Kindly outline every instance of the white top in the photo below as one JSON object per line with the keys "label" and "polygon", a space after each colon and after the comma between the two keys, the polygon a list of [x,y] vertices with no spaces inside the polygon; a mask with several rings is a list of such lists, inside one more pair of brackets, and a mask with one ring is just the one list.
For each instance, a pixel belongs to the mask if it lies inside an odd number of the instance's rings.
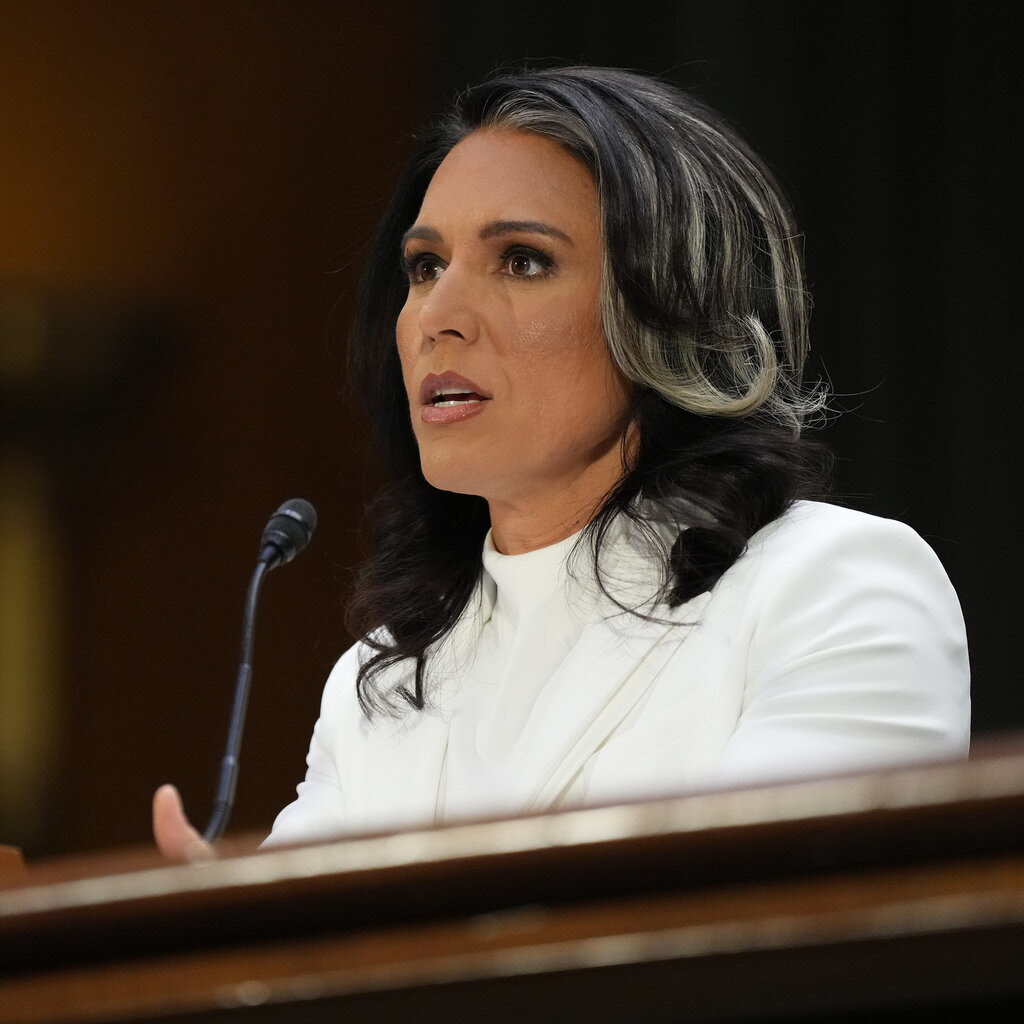
{"label": "white top", "polygon": [[[968,751],[969,678],[963,621],[953,589],[932,550],[907,526],[833,506],[800,503],[760,532],[713,590],[676,609],[645,604],[657,622],[623,612],[597,591],[586,546],[574,552],[574,538],[528,554],[504,557],[486,539],[480,588],[451,635],[428,664],[431,704],[425,711],[367,721],[355,698],[355,674],[365,650],[358,644],[344,655],[329,678],[298,798],[279,815],[270,840],[283,842],[475,816],[503,814],[958,756]],[[616,595],[634,606],[654,593],[661,568],[631,528],[624,525],[610,536],[603,565]],[[409,686],[409,668],[396,665],[384,683]]]}
{"label": "white top", "polygon": [[489,531],[483,549],[483,586],[487,588],[490,613],[481,615],[481,629],[472,662],[460,676],[461,685],[445,707],[449,715],[449,727],[438,808],[445,818],[513,812],[519,808],[518,780],[533,754],[523,739],[530,737],[530,716],[545,714],[546,685],[575,647],[591,613],[593,603],[567,578],[566,561],[579,535],[543,549],[512,557],[496,551]]}

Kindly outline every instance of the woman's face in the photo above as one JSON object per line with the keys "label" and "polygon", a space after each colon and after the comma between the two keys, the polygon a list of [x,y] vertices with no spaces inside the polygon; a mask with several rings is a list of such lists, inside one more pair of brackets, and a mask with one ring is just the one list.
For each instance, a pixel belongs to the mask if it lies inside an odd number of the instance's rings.
{"label": "woman's face", "polygon": [[492,506],[524,511],[545,503],[573,513],[600,499],[622,474],[619,444],[627,417],[630,389],[608,355],[600,314],[603,249],[596,187],[586,167],[555,142],[533,134],[494,129],[474,132],[453,148],[433,176],[415,224],[405,235],[402,252],[409,279],[408,296],[397,322],[397,344],[425,479],[439,489],[484,496]]}

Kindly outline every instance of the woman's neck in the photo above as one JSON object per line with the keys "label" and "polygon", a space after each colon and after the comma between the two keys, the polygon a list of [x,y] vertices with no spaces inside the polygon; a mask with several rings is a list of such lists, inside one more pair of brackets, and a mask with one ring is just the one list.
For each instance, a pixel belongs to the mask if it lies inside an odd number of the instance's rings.
{"label": "woman's neck", "polygon": [[571,515],[532,513],[511,508],[496,507],[491,504],[492,541],[496,550],[502,554],[509,555],[522,554],[555,544],[573,535],[587,525],[596,513],[597,508]]}
{"label": "woman's neck", "polygon": [[[621,480],[626,471],[623,462],[623,445],[617,443],[597,460],[588,464],[580,475],[570,480],[561,479],[547,488],[538,488],[535,481],[527,494],[487,498],[490,512],[493,544],[498,552],[508,555],[522,554],[558,543],[581,530],[597,515],[609,494]],[[625,450],[631,457],[633,446],[631,436]]]}

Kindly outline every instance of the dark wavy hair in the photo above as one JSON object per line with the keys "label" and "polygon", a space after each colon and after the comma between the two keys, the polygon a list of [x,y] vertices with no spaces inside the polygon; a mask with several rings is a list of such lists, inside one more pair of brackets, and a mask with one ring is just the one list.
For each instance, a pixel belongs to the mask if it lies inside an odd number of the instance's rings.
{"label": "dark wavy hair", "polygon": [[[598,583],[614,599],[601,574],[601,550],[613,521],[624,516],[657,544],[652,521],[668,525],[672,543],[662,546],[662,601],[674,608],[711,589],[744,550],[752,534],[785,512],[796,499],[826,492],[830,464],[823,448],[801,436],[802,422],[823,403],[821,392],[801,385],[810,305],[803,280],[801,242],[786,200],[766,166],[719,116],[693,97],[662,81],[622,70],[576,67],[499,73],[462,94],[421,138],[372,241],[350,339],[351,383],[367,405],[376,440],[386,459],[387,485],[368,510],[373,527],[372,551],[360,572],[346,623],[373,653],[361,663],[356,687],[365,713],[424,707],[431,649],[449,633],[470,601],[482,572],[482,543],[490,524],[483,498],[435,490],[422,475],[395,343],[395,323],[408,289],[399,254],[401,236],[414,221],[431,178],[446,154],[472,131],[490,128],[534,133],[556,141],[585,164],[597,184],[605,249],[602,313],[609,353],[635,388],[631,419],[638,441],[625,476],[608,495],[580,539],[592,546]],[[408,660],[412,684],[390,689],[378,685],[383,669]]]}

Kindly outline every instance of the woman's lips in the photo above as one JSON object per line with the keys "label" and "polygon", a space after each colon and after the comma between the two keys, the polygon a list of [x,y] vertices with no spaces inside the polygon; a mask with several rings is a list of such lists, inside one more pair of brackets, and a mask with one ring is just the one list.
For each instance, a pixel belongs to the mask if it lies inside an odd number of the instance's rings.
{"label": "woman's lips", "polygon": [[472,381],[451,371],[438,375],[430,374],[422,381],[420,389],[421,421],[431,424],[446,424],[459,422],[478,414],[492,397]]}
{"label": "woman's lips", "polygon": [[469,418],[478,414],[485,408],[486,400],[479,399],[477,400],[450,406],[437,406],[429,405],[421,407],[421,418],[422,422],[435,425],[456,423]]}

